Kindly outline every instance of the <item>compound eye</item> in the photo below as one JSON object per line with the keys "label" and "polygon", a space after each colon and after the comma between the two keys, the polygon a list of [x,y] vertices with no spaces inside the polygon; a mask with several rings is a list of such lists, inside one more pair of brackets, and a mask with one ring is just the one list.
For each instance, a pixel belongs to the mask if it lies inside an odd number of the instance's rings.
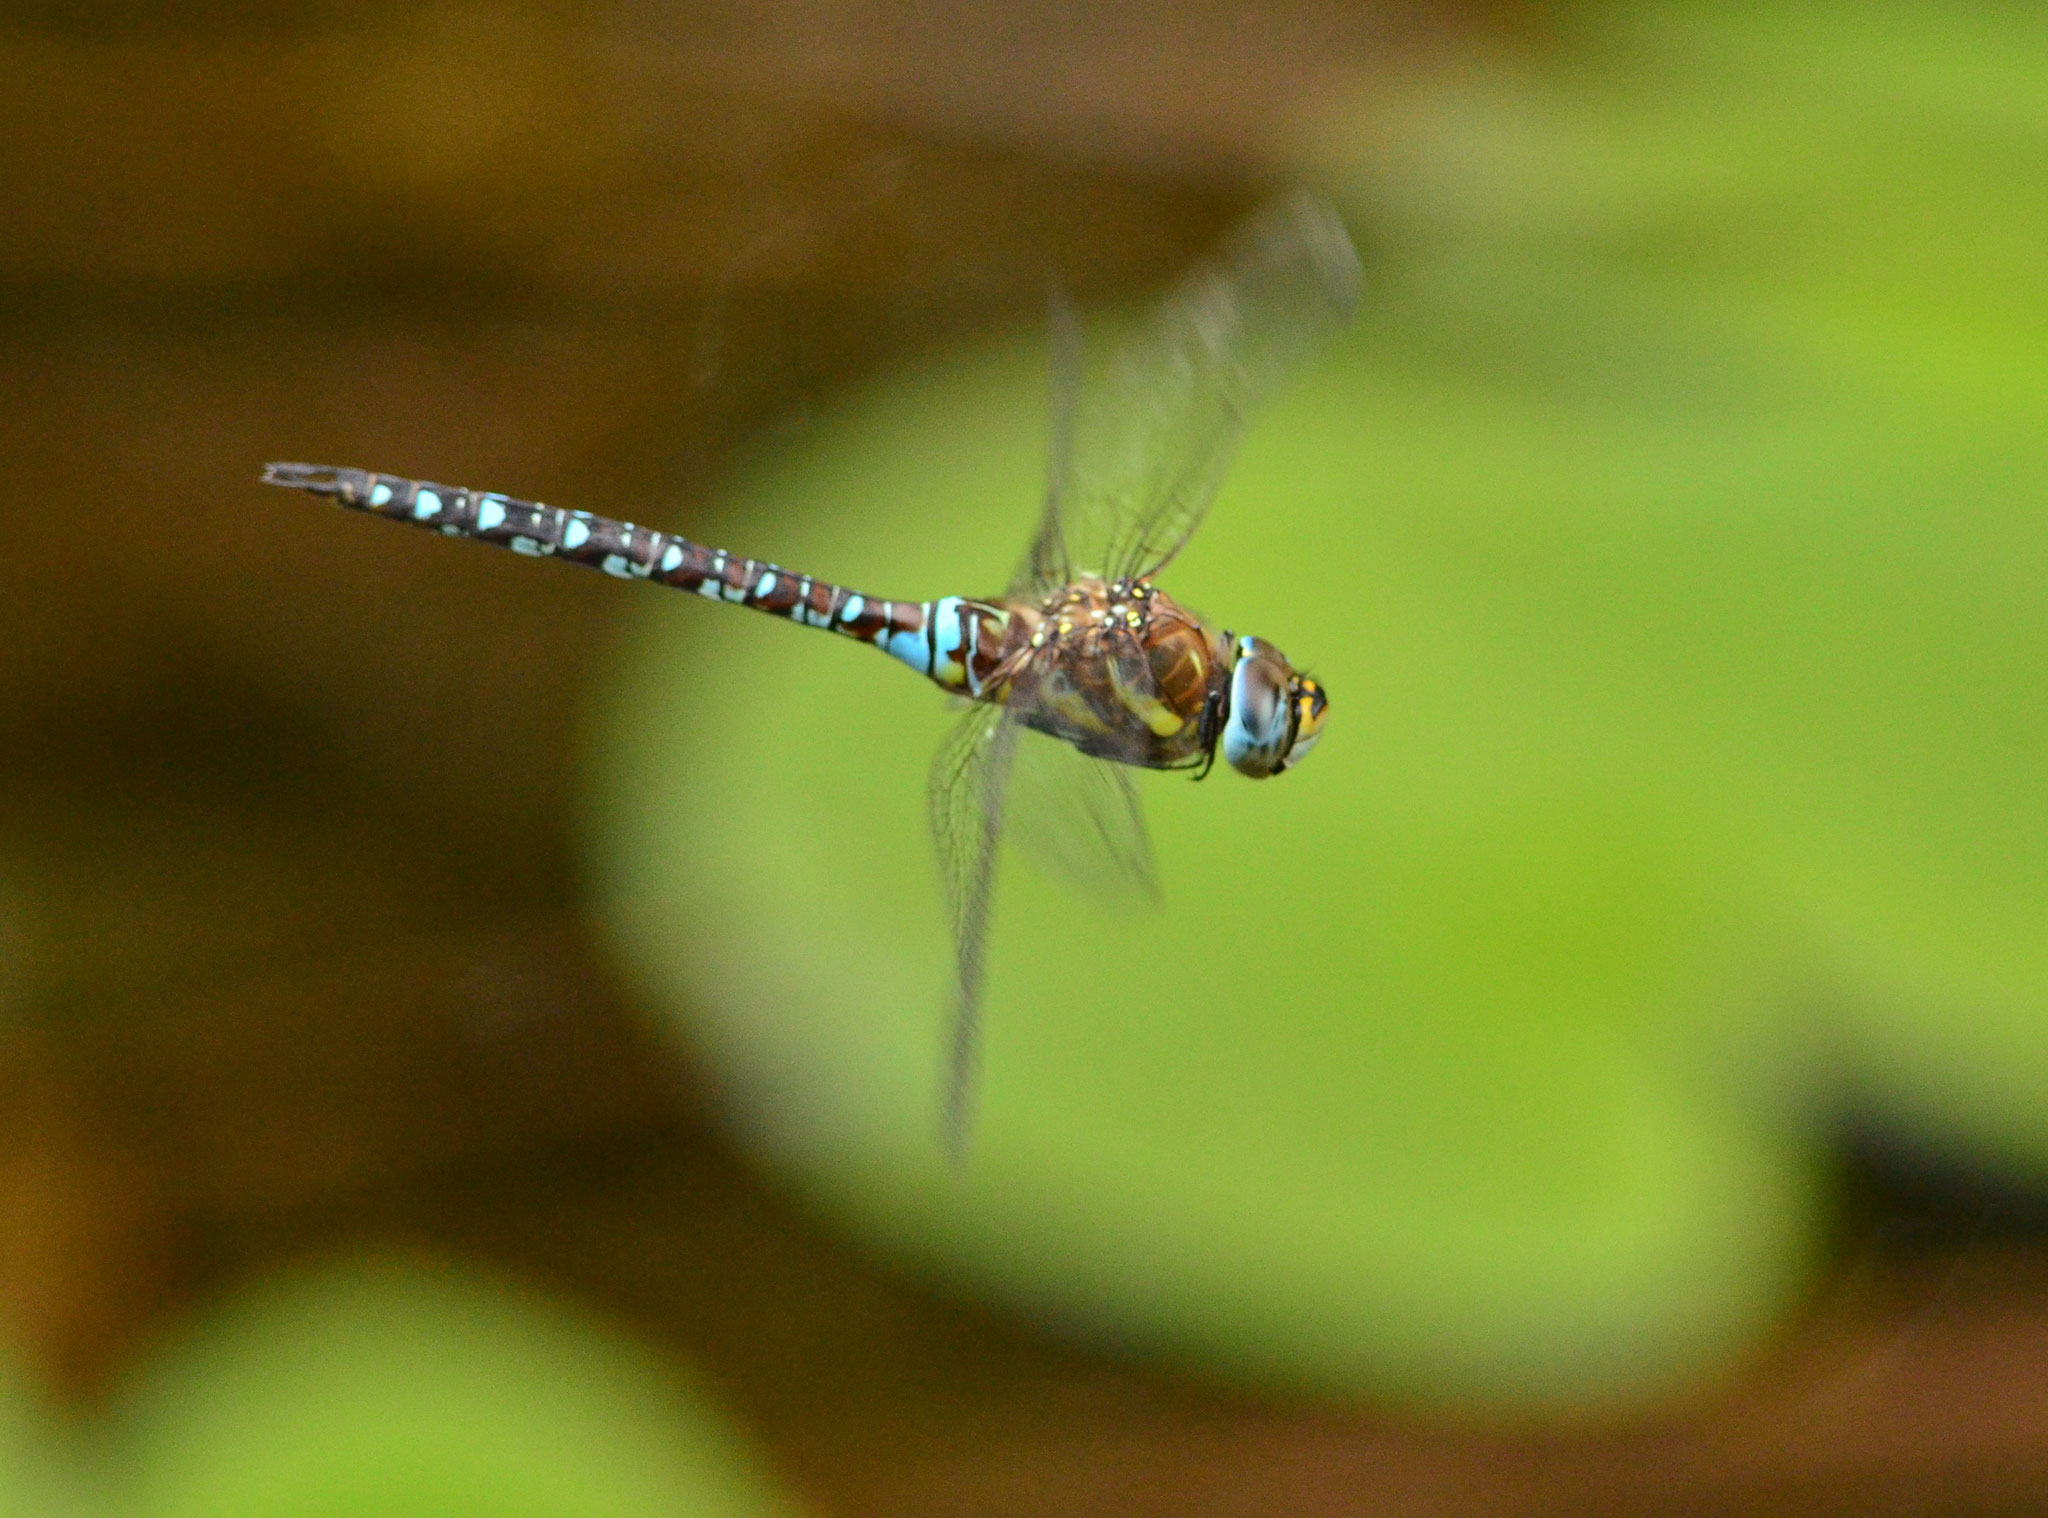
{"label": "compound eye", "polygon": [[1263,741],[1271,737],[1281,721],[1283,690],[1273,671],[1261,659],[1246,663],[1238,692],[1243,704],[1241,722],[1255,740]]}
{"label": "compound eye", "polygon": [[1250,652],[1239,659],[1232,675],[1232,702],[1223,740],[1225,759],[1241,772],[1258,778],[1272,774],[1279,768],[1293,726],[1288,674],[1261,651]]}

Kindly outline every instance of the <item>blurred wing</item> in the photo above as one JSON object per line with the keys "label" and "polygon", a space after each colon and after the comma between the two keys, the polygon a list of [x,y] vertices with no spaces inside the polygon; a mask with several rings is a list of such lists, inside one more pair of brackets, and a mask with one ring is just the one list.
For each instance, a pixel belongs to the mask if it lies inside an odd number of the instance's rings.
{"label": "blurred wing", "polygon": [[1070,475],[1075,412],[1082,385],[1082,338],[1077,316],[1066,292],[1055,285],[1049,296],[1048,317],[1049,363],[1049,416],[1047,496],[1036,537],[1008,586],[1009,597],[1037,601],[1075,579],[1063,529],[1062,496]]}
{"label": "blurred wing", "polygon": [[1026,565],[1028,575],[1094,573],[1111,580],[1153,575],[1177,553],[1200,523],[1236,448],[1249,412],[1352,316],[1361,279],[1357,256],[1338,216],[1325,202],[1303,194],[1267,206],[1234,230],[1213,258],[1174,290],[1083,379],[1072,374],[1055,306],[1053,444],[1046,516]]}
{"label": "blurred wing", "polygon": [[1027,856],[1048,872],[1106,895],[1140,893],[1152,903],[1159,899],[1150,843],[1131,767],[1081,753],[1069,743],[1028,730],[1021,735],[1011,780],[1010,837]]}
{"label": "blurred wing", "polygon": [[941,1137],[947,1153],[957,1161],[964,1153],[970,1126],[978,1063],[980,1003],[986,940],[1006,785],[1020,730],[1005,707],[977,703],[960,719],[936,755],[929,785],[930,817],[950,914],[956,965],[955,999],[945,1064]]}

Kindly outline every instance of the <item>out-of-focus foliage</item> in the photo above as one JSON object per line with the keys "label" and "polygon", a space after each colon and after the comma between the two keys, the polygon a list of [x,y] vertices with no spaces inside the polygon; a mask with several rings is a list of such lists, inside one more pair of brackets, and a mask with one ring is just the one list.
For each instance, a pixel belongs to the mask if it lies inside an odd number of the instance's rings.
{"label": "out-of-focus foliage", "polygon": [[[1611,778],[1584,769],[1584,743],[1451,607],[1386,576],[1332,449],[1354,412],[1329,367],[1270,418],[1174,587],[1311,662],[1333,692],[1332,729],[1310,764],[1276,782],[1145,783],[1166,887],[1164,911],[1093,901],[1014,867],[1003,879],[993,940],[984,1112],[967,1174],[950,1177],[934,1146],[934,1095],[948,959],[923,817],[924,768],[947,720],[942,702],[869,654],[807,646],[773,624],[708,631],[655,615],[619,686],[632,724],[612,737],[610,863],[635,957],[718,1057],[749,1128],[836,1204],[902,1248],[1117,1341],[1148,1340],[1266,1374],[1331,1383],[1589,1392],[1676,1360],[1770,1310],[1808,1207],[1801,1169],[1782,1141],[1648,1062],[1628,1032],[1735,996],[1759,931],[1695,880],[1685,853],[1638,811],[1610,811]],[[1032,502],[1042,375],[1027,344],[929,371],[843,416],[798,457],[741,487],[764,501],[831,501],[777,556],[879,592],[978,587],[1001,577]],[[738,512],[719,526],[735,544],[759,548]]]}
{"label": "out-of-focus foliage", "polygon": [[60,1426],[38,1405],[10,1357],[0,1357],[0,1513],[48,1518],[81,1518],[103,1511],[87,1478],[87,1463],[77,1458],[71,1431]]}
{"label": "out-of-focus foliage", "polygon": [[[2048,1054],[2048,707],[2048,287],[2039,276],[2048,235],[2048,29],[2028,10],[1698,6],[1572,11],[1557,55],[1454,80],[1377,145],[1345,191],[1373,268],[1359,328],[1258,425],[1211,521],[1168,588],[1311,664],[1333,693],[1328,737],[1301,771],[1269,784],[1146,782],[1168,896],[1162,913],[1125,915],[1010,868],[993,930],[985,1115],[965,1174],[949,1175],[930,1143],[946,955],[921,807],[925,762],[946,721],[936,697],[872,656],[732,613],[651,604],[619,678],[599,773],[597,856],[630,961],[719,1063],[738,1124],[829,1210],[930,1270],[1093,1335],[1280,1380],[1438,1396],[1595,1400],[1683,1383],[1754,1338],[1796,1290],[1823,1217],[1823,1127],[1853,1103],[2039,1173]],[[1039,488],[1043,373],[1032,337],[942,361],[869,392],[737,481],[713,530],[730,546],[898,597],[992,591],[1023,542]]]}
{"label": "out-of-focus foliage", "polygon": [[1710,844],[1797,946],[1786,972],[1821,1090],[1920,1126],[1984,1164],[2048,1170],[2048,932],[2048,285],[2048,23],[2024,8],[1884,4],[1787,8],[1633,7],[1594,13],[1554,78],[1493,79],[1438,103],[1368,213],[1395,247],[1366,485],[1388,550],[1541,664],[1687,829]]}
{"label": "out-of-focus foliage", "polygon": [[665,1518],[682,1512],[723,1518],[765,1518],[797,1511],[768,1487],[751,1457],[696,1398],[683,1396],[648,1357],[595,1326],[481,1280],[392,1266],[340,1269],[273,1285],[214,1317],[153,1367],[122,1409],[134,1461],[131,1511],[159,1518],[274,1518],[278,1515],[474,1515],[484,1518]]}

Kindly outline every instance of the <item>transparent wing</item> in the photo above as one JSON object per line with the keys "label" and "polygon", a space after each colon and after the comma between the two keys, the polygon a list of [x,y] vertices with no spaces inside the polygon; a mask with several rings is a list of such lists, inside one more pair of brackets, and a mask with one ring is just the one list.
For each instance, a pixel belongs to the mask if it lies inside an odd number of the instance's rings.
{"label": "transparent wing", "polygon": [[1107,896],[1138,894],[1152,903],[1159,898],[1151,848],[1131,767],[1083,754],[1067,742],[1027,730],[1020,735],[1010,784],[1009,835],[1018,848],[1044,870]]}
{"label": "transparent wing", "polygon": [[944,1067],[941,1139],[946,1151],[957,1160],[964,1152],[970,1128],[978,1067],[981,993],[986,939],[1002,821],[1004,793],[1020,729],[1006,708],[977,703],[959,720],[934,759],[929,788],[930,817],[950,914],[956,966],[955,998]]}
{"label": "transparent wing", "polygon": [[1077,314],[1065,291],[1056,285],[1050,293],[1048,307],[1049,376],[1049,419],[1046,497],[1037,534],[1007,588],[1010,597],[1038,600],[1075,579],[1063,530],[1062,496],[1070,478],[1075,415],[1083,381],[1082,338]]}
{"label": "transparent wing", "polygon": [[1360,273],[1357,255],[1335,210],[1315,197],[1300,194],[1259,210],[1228,237],[1214,257],[1177,288],[1099,363],[1080,374],[1079,343],[1063,330],[1055,302],[1052,467],[1044,520],[1017,579],[1043,591],[1085,572],[1112,579],[1154,574],[1178,552],[1199,524],[1223,477],[1249,412],[1326,339],[1348,321],[1357,301]]}

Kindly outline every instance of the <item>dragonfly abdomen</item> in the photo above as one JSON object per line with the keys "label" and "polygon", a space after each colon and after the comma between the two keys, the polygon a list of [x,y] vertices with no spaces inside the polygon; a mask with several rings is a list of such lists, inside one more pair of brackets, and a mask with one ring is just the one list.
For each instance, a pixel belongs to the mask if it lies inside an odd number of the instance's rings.
{"label": "dragonfly abdomen", "polygon": [[628,522],[509,497],[358,469],[275,462],[265,468],[265,482],[308,491],[354,510],[533,556],[558,558],[624,579],[642,579],[763,612],[871,644],[947,688],[979,696],[998,660],[1007,613],[998,607],[956,596],[922,603],[870,597],[843,586]]}

